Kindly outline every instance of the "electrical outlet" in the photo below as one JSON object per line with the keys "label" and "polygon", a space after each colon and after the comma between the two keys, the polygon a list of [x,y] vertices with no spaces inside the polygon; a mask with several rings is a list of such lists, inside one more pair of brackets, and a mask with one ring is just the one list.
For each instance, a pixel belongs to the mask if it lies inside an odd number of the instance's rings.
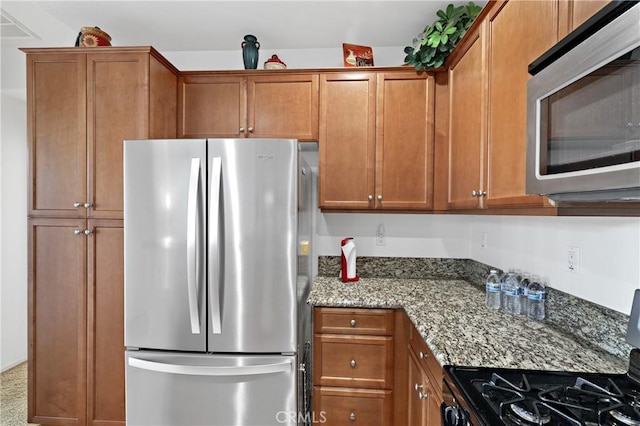
{"label": "electrical outlet", "polygon": [[487,247],[487,233],[485,232],[481,232],[480,235],[480,246],[482,249],[486,249]]}
{"label": "electrical outlet", "polygon": [[567,269],[568,271],[576,274],[580,273],[580,251],[579,247],[571,246],[573,247],[567,247]]}
{"label": "electrical outlet", "polygon": [[376,245],[379,246],[384,246],[385,244],[385,232],[384,225],[380,224],[377,229],[376,238]]}

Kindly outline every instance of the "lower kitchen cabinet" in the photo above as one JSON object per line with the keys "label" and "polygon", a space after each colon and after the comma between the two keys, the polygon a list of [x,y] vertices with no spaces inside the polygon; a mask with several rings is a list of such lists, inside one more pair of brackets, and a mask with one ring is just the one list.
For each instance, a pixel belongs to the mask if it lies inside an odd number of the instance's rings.
{"label": "lower kitchen cabinet", "polygon": [[314,387],[314,406],[315,420],[331,426],[348,425],[359,425],[374,426],[393,425],[392,391],[388,390],[354,389],[330,387]]}
{"label": "lower kitchen cabinet", "polygon": [[314,326],[313,411],[315,419],[324,419],[326,425],[350,425],[355,424],[389,426],[394,424],[393,402],[395,341],[394,336],[394,310],[333,308],[314,308]]}
{"label": "lower kitchen cabinet", "polygon": [[28,421],[45,425],[125,425],[123,313],[123,226],[122,220],[99,220],[38,218],[29,220],[28,331],[29,346],[28,389]]}
{"label": "lower kitchen cabinet", "polygon": [[406,319],[409,337],[407,362],[408,376],[407,384],[408,390],[407,399],[408,426],[429,426],[441,424],[440,406],[443,401],[442,394],[443,372],[442,368],[420,334],[407,316]]}

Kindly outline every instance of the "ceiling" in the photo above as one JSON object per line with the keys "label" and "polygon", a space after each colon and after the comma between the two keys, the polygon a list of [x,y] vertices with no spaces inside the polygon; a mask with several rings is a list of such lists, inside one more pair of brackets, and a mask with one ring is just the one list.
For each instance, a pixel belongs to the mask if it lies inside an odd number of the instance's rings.
{"label": "ceiling", "polygon": [[17,51],[17,47],[54,46],[73,46],[79,29],[84,26],[97,26],[111,35],[113,46],[154,46],[159,52],[224,51],[239,50],[244,34],[255,34],[264,49],[321,49],[341,47],[343,42],[379,47],[403,47],[410,44],[415,36],[436,19],[436,11],[450,3],[466,5],[466,1],[429,0],[413,1],[398,0],[376,1],[327,1],[323,0],[309,1],[149,1],[22,1],[1,1],[0,6],[4,14],[8,14],[25,33],[33,33],[34,38],[2,37],[2,91],[22,88],[24,84],[24,68],[10,67],[17,61],[24,62],[24,53]]}

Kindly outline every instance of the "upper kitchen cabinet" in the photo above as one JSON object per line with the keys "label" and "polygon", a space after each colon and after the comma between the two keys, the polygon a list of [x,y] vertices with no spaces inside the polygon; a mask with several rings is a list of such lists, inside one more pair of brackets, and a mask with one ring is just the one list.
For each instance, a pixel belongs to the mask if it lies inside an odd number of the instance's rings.
{"label": "upper kitchen cabinet", "polygon": [[526,107],[527,82],[529,78],[528,65],[556,42],[557,7],[554,2],[535,2],[513,0],[491,2],[469,31],[450,59],[448,75],[449,94],[448,141],[448,180],[447,209],[508,208],[534,208],[546,206],[545,197],[525,195]]}
{"label": "upper kitchen cabinet", "polygon": [[29,176],[31,187],[28,198],[30,217],[57,217],[122,218],[123,203],[122,142],[126,139],[167,138],[175,137],[177,71],[152,48],[37,48],[21,49],[27,53],[27,128],[30,159]]}
{"label": "upper kitchen cabinet", "polygon": [[484,198],[480,195],[485,192],[483,188],[485,168],[486,126],[486,91],[483,83],[486,79],[486,53],[484,32],[486,25],[475,26],[466,34],[463,45],[459,45],[455,53],[459,55],[451,65],[448,72],[449,96],[448,103],[449,109],[448,134],[448,151],[449,165],[448,170],[447,209],[482,207]]}
{"label": "upper kitchen cabinet", "polygon": [[433,192],[433,154],[434,80],[432,76],[407,68],[406,70],[321,74],[320,90],[319,196],[321,209],[355,210],[428,210],[432,208]]}
{"label": "upper kitchen cabinet", "polygon": [[562,38],[586,21],[611,1],[609,0],[558,0],[558,33],[559,39]]}
{"label": "upper kitchen cabinet", "polygon": [[279,71],[260,75],[242,75],[238,73],[194,72],[183,73],[179,80],[178,103],[179,101],[178,137],[245,137],[290,138],[306,141],[318,141],[318,75],[311,73],[291,73]]}

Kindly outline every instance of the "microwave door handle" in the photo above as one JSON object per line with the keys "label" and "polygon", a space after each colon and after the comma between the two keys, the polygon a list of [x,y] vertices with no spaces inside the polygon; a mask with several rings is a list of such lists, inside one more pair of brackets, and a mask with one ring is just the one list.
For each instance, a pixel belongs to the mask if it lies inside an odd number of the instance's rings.
{"label": "microwave door handle", "polygon": [[198,234],[197,224],[199,215],[198,208],[200,193],[200,158],[191,158],[191,163],[188,194],[187,211],[187,284],[189,309],[191,329],[192,334],[200,334],[200,318],[198,304],[199,276],[198,271],[197,252],[198,246],[197,242]]}
{"label": "microwave door handle", "polygon": [[209,274],[208,279],[209,295],[211,315],[212,334],[221,334],[221,322],[220,275],[220,211],[221,207],[220,194],[222,167],[221,157],[212,157],[211,180],[209,215],[209,238],[208,243],[209,263]]}
{"label": "microwave door handle", "polygon": [[270,364],[239,366],[216,366],[184,365],[145,360],[133,357],[129,357],[128,362],[129,366],[150,371],[174,374],[205,376],[220,376],[224,377],[229,376],[260,375],[292,371],[293,366],[293,362],[291,358],[281,362]]}

